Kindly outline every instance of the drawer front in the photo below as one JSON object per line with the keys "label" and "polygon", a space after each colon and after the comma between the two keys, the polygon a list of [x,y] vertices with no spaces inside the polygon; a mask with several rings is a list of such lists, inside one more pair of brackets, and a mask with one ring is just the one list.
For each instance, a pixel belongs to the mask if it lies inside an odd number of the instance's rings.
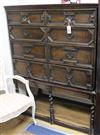
{"label": "drawer front", "polygon": [[79,66],[86,67],[90,67],[90,68],[94,67],[95,62],[94,58],[95,60],[94,56],[95,56],[94,52],[94,48],[79,47],[63,45],[51,45],[50,48],[50,61],[54,61],[62,64],[66,64]]}
{"label": "drawer front", "polygon": [[14,67],[14,73],[17,74],[27,77],[31,78],[32,79],[44,80],[47,81],[48,79],[48,72],[47,74],[48,65],[47,64],[35,62],[22,60],[18,60],[14,59],[13,61]]}
{"label": "drawer front", "polygon": [[85,46],[83,45],[87,46],[91,45],[92,42],[95,41],[95,30],[93,29],[77,28],[76,30],[76,28],[72,28],[71,33],[72,34],[68,34],[67,31],[66,27],[62,27],[64,28],[50,28],[48,36],[48,40],[50,40],[47,42],[58,43],[66,43],[70,45],[70,44]]}
{"label": "drawer front", "polygon": [[92,78],[93,74],[93,71],[92,70],[77,68],[71,67],[65,66],[67,67],[62,66],[52,65],[49,66],[50,70],[50,76],[49,81],[54,83],[63,84],[70,87],[74,87],[79,88],[91,90],[93,89],[93,82],[92,84],[93,80],[93,76]]}
{"label": "drawer front", "polygon": [[19,42],[13,42],[12,45],[12,54],[14,58],[19,58],[28,59],[44,61],[46,60],[46,58],[45,53],[46,55],[45,49],[45,45],[43,44],[41,44],[37,42],[38,43],[33,43]]}
{"label": "drawer front", "polygon": [[[51,87],[53,86],[50,86],[52,90],[52,95],[53,97],[57,97],[63,99],[61,98],[66,99],[73,101],[77,101],[83,103],[91,104],[93,102],[91,101],[92,97],[88,94],[79,92],[80,91],[76,92],[71,90],[67,88],[63,88],[55,86]],[[43,93],[48,95],[49,93],[47,89],[48,88],[43,88],[42,90],[42,94]]]}
{"label": "drawer front", "polygon": [[27,11],[27,12],[22,11],[18,12],[19,11],[16,11],[12,12],[8,12],[7,17],[8,15],[8,21],[9,25],[13,24],[11,25],[15,24],[17,25],[17,24],[21,25],[19,24],[23,24],[38,25],[43,25],[43,19],[44,15],[43,12],[37,11],[31,12]]}
{"label": "drawer front", "polygon": [[13,61],[14,73],[15,74],[17,74],[25,77],[29,77],[28,68],[28,62],[27,61],[19,60],[14,59]]}
{"label": "drawer front", "polygon": [[87,102],[85,101],[89,102],[90,101],[91,103],[91,100],[88,94],[84,94],[79,92],[75,92],[67,89],[57,87],[53,87],[52,90],[53,97],[54,96],[59,97],[71,100],[73,100],[83,102]]}
{"label": "drawer front", "polygon": [[59,25],[63,24],[64,25],[68,25],[70,23],[71,26],[95,26],[96,22],[95,23],[96,17],[95,19],[96,15],[96,11],[94,10],[88,10],[88,13],[87,11],[83,9],[84,10],[79,10],[67,9],[67,11],[65,10],[66,11],[62,11],[59,9],[60,10],[52,11],[54,10],[50,11],[49,10],[47,11],[48,25]]}
{"label": "drawer front", "polygon": [[93,90],[93,74],[92,70],[84,69],[75,68],[66,66],[66,67],[64,66],[50,65],[42,63],[35,62],[29,61],[28,62],[23,60],[13,60],[14,66],[14,73],[17,74],[34,79],[42,80],[44,81],[48,81],[52,83],[60,84],[70,87],[81,88],[87,90]]}
{"label": "drawer front", "polygon": [[43,63],[34,62],[30,62],[29,65],[29,73],[31,78],[41,80],[48,81],[48,71],[47,68],[48,70],[48,65]]}
{"label": "drawer front", "polygon": [[44,34],[42,29],[38,27],[31,28],[25,27],[16,27],[12,26],[14,27],[9,27],[10,37],[12,39],[14,39],[19,40],[17,39],[22,40],[26,40],[39,41],[43,40]]}
{"label": "drawer front", "polygon": [[10,12],[9,10],[8,15],[8,20],[9,24],[23,24],[40,25],[67,25],[70,21],[70,25],[77,26],[75,25],[84,26],[95,26],[96,22],[95,23],[96,17],[95,19],[96,14],[96,10],[90,9],[89,8],[87,13],[87,11],[83,9],[82,11],[82,9],[80,10],[81,9],[76,10],[70,9],[66,9],[63,11],[59,9],[55,11],[54,9],[51,10],[47,9],[47,10],[45,9],[41,10],[40,8],[40,11],[36,9],[37,10],[31,11],[26,11],[28,12],[22,11],[16,11]]}

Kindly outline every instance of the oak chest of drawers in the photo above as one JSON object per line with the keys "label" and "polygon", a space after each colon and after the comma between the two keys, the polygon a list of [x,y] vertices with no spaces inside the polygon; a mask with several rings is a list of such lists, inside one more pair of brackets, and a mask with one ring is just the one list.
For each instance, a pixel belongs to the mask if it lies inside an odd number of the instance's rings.
{"label": "oak chest of drawers", "polygon": [[31,81],[30,86],[34,95],[36,96],[36,105],[37,107],[36,114],[38,118],[48,119],[52,123],[57,123],[71,127],[81,130],[86,131],[93,135],[94,131],[95,118],[96,98],[96,76],[97,72],[96,68],[97,48],[97,5],[93,4],[94,5],[82,5],[52,5],[30,6],[18,6],[6,7],[7,16],[8,20],[8,26],[11,48],[14,74],[18,74],[27,78]]}

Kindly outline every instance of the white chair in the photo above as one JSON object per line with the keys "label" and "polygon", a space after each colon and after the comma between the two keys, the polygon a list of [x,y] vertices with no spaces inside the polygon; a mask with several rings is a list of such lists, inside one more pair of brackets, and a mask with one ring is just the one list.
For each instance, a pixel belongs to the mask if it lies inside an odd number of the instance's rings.
{"label": "white chair", "polygon": [[15,75],[11,77],[13,78],[12,79],[16,80],[17,82],[17,80],[23,83],[23,85],[24,83],[27,91],[27,95],[19,93],[13,92],[15,93],[6,92],[5,90],[5,94],[1,94],[0,97],[0,123],[6,122],[7,121],[18,116],[22,113],[26,111],[29,107],[32,107],[32,116],[34,123],[36,123],[35,118],[35,102],[33,94],[32,94],[30,89],[29,86],[29,81],[20,76],[16,75]]}

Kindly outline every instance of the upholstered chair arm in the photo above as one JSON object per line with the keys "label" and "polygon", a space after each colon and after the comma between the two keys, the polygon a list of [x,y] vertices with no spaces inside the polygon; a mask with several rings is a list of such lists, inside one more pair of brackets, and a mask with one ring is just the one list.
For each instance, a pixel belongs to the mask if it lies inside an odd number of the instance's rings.
{"label": "upholstered chair arm", "polygon": [[29,85],[29,81],[24,78],[21,76],[17,75],[13,75],[12,78],[13,79],[18,80],[24,84],[26,88],[28,95],[30,98],[34,99],[34,97],[30,89]]}

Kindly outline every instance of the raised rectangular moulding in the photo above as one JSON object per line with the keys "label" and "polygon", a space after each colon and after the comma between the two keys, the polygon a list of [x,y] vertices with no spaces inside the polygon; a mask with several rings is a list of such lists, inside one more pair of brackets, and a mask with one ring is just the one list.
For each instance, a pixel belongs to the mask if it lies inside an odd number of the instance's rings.
{"label": "raised rectangular moulding", "polygon": [[17,58],[30,60],[39,61],[44,61],[45,62],[47,58],[46,57],[45,45],[41,43],[27,42],[12,42],[12,49],[11,47],[12,51],[12,54],[13,58]]}
{"label": "raised rectangular moulding", "polygon": [[91,90],[93,89],[93,85],[92,83],[93,79],[93,75],[94,75],[92,70],[90,69],[86,69],[73,67],[67,66],[61,66],[52,64],[50,65],[49,63],[49,75],[50,73],[49,81],[53,83],[60,84],[70,87],[79,88],[87,90]]}
{"label": "raised rectangular moulding", "polygon": [[43,39],[44,33],[41,28],[37,27],[32,28],[28,27],[24,27],[26,26],[22,27],[16,26],[17,27],[13,26],[10,26],[9,29],[10,33],[9,37],[10,35],[11,40],[16,40],[21,41],[19,40],[24,41],[42,41]]}
{"label": "raised rectangular moulding", "polygon": [[44,15],[42,11],[30,11],[32,12],[28,11],[16,11],[12,12],[8,12],[8,19],[9,25],[45,25],[43,23],[43,19],[41,19],[45,16]]}
{"label": "raised rectangular moulding", "polygon": [[50,44],[50,62],[61,64],[69,65],[78,66],[84,68],[89,68],[93,69],[94,68],[95,60],[94,55],[95,51],[95,47],[91,45],[90,47],[88,46],[78,46],[66,44],[67,45],[59,44],[61,45],[54,44]]}

